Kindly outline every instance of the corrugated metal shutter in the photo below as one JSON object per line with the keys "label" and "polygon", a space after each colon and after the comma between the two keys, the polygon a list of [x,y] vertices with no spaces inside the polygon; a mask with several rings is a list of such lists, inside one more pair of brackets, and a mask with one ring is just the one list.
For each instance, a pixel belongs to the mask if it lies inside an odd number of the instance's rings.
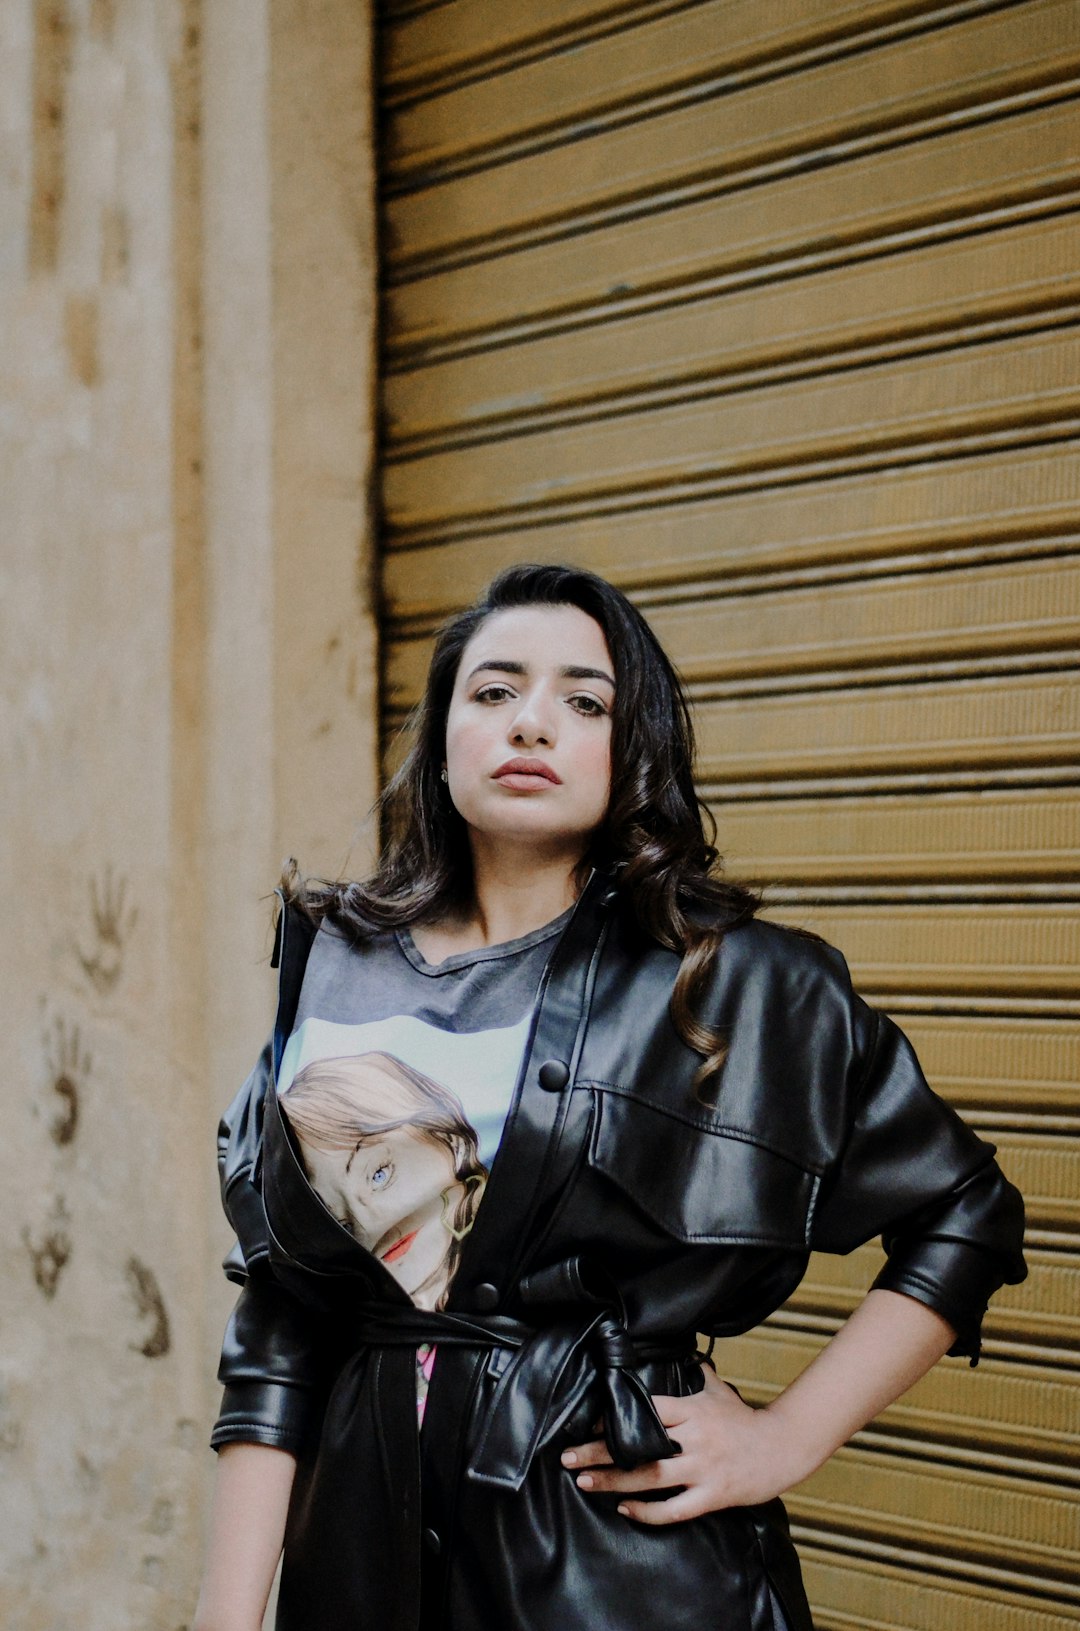
{"label": "corrugated metal shutter", "polygon": [[[416,696],[433,626],[508,561],[545,557],[589,563],[633,593],[690,681],[698,709],[703,777],[733,870],[777,880],[777,914],[813,925],[847,951],[859,984],[908,1029],[938,1087],[993,1139],[1030,1203],[1031,1280],[996,1300],[979,1370],[946,1362],[789,1500],[821,1631],[1052,1631],[1080,1623],[1077,1372],[1080,1367],[1080,1071],[1080,876],[1077,869],[1080,603],[1080,6],[1076,0],[935,4],[909,0],[714,0],[710,3],[457,0],[387,9],[383,18],[385,361],[383,380],[387,733]],[[877,1252],[815,1262],[796,1299],[755,1334],[725,1346],[725,1372],[762,1400],[806,1363],[872,1277]]]}

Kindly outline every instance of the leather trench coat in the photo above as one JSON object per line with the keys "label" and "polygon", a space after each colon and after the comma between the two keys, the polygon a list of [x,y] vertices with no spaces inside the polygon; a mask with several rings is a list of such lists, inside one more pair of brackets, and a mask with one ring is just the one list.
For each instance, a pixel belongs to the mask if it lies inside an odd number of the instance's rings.
{"label": "leather trench coat", "polygon": [[[632,1524],[615,1512],[617,1497],[582,1493],[558,1458],[602,1417],[612,1458],[625,1467],[677,1452],[652,1410],[651,1394],[695,1392],[703,1383],[694,1332],[721,1338],[751,1329],[795,1290],[813,1250],[845,1253],[880,1234],[889,1258],[876,1282],[936,1308],[958,1332],[952,1352],[976,1360],[986,1300],[1002,1282],[1022,1280],[1022,1203],[981,1140],[930,1090],[903,1033],[854,994],[843,957],[825,944],[757,919],[729,932],[717,959],[702,1016],[725,1032],[730,1049],[713,1105],[691,1088],[699,1057],[678,1038],[667,1009],[679,958],[640,933],[609,879],[594,874],[547,963],[509,1121],[443,1314],[419,1312],[390,1273],[331,1216],[307,1182],[273,1087],[315,926],[284,903],[278,921],[279,1004],[273,1035],[219,1127],[219,1158],[225,1210],[238,1238],[225,1269],[243,1287],[225,1337],[219,1374],[226,1391],[212,1441],[274,1444],[298,1456],[279,1598],[277,1631],[771,1631],[778,1597],[791,1631],[811,1631],[810,1617],[780,1500],[658,1528]],[[416,1427],[414,1348],[431,1339],[439,1344],[422,1431]]]}

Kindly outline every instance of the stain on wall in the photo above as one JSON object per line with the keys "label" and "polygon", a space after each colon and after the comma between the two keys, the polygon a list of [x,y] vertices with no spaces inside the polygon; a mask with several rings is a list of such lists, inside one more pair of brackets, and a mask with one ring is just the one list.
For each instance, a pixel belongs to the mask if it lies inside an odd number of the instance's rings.
{"label": "stain on wall", "polygon": [[61,209],[65,190],[65,120],[67,84],[71,58],[71,27],[66,0],[34,0],[32,167],[30,219],[30,272],[43,274],[55,270],[58,258]]}
{"label": "stain on wall", "polygon": [[89,16],[89,28],[92,37],[102,39],[107,42],[111,41],[114,33],[116,20],[116,0],[91,0]]}
{"label": "stain on wall", "polygon": [[92,876],[89,883],[90,901],[94,938],[92,949],[87,952],[77,945],[76,950],[82,968],[99,994],[105,995],[113,990],[120,978],[123,968],[125,947],[137,919],[137,907],[126,905],[127,880],[124,876],[114,879],[111,867],[107,866],[101,876]]}
{"label": "stain on wall", "polygon": [[104,284],[123,284],[127,282],[131,254],[129,217],[125,209],[116,203],[103,207],[101,223],[101,276]]}
{"label": "stain on wall", "polygon": [[45,1036],[46,1055],[52,1090],[61,1103],[49,1124],[50,1137],[57,1146],[62,1147],[73,1143],[78,1126],[82,1088],[91,1069],[91,1056],[81,1044],[79,1027],[58,1016],[55,1020],[52,1033]]}
{"label": "stain on wall", "polygon": [[173,1501],[167,1498],[159,1497],[154,1502],[146,1524],[147,1531],[158,1536],[164,1536],[170,1534],[175,1524],[175,1505]]}
{"label": "stain on wall", "polygon": [[139,1317],[146,1322],[146,1328],[141,1341],[128,1344],[132,1349],[148,1358],[159,1358],[167,1354],[171,1346],[169,1319],[159,1284],[153,1271],[136,1256],[131,1256],[126,1265],[127,1282]]}
{"label": "stain on wall", "polygon": [[64,1198],[59,1195],[54,1202],[48,1217],[42,1227],[33,1234],[28,1226],[22,1230],[22,1238],[31,1262],[35,1283],[46,1298],[51,1299],[55,1296],[61,1276],[72,1254],[71,1221]]}
{"label": "stain on wall", "polygon": [[99,311],[97,298],[92,295],[71,295],[66,299],[64,315],[64,337],[72,375],[82,386],[93,387],[98,383],[100,376],[99,351]]}
{"label": "stain on wall", "polygon": [[18,1450],[22,1440],[22,1426],[11,1400],[8,1388],[4,1385],[0,1385],[0,1454],[9,1454]]}

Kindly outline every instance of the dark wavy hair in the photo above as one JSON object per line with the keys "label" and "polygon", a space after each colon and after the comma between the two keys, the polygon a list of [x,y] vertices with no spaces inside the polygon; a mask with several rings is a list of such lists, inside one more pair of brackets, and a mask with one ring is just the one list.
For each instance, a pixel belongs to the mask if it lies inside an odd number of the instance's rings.
{"label": "dark wavy hair", "polygon": [[621,591],[589,570],[565,565],[523,564],[503,570],[472,605],[443,625],[435,641],[424,694],[406,726],[412,745],[377,802],[384,838],[375,874],[362,882],[304,880],[291,860],[282,875],[285,893],[317,918],[326,917],[348,937],[361,942],[377,930],[436,920],[471,900],[472,866],[467,828],[441,778],[448,711],[463,651],[481,624],[496,612],[532,606],[575,606],[594,619],[605,635],[616,673],[611,744],[611,796],[604,820],[593,834],[577,876],[580,889],[593,866],[611,873],[643,932],[682,956],[671,999],[671,1017],[681,1038],[704,1058],[695,1080],[698,1089],[720,1070],[726,1051],[723,1037],[699,1022],[694,1012],[725,932],[755,915],[760,899],[756,891],[721,877],[714,818],[697,794],[693,777],[695,746],[690,708],[681,680],[645,618]]}

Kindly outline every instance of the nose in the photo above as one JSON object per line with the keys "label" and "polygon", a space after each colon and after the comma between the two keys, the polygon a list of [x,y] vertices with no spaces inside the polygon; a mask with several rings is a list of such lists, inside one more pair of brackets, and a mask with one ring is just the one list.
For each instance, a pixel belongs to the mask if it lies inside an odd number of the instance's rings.
{"label": "nose", "polygon": [[556,738],[556,726],[553,699],[546,695],[543,687],[533,686],[524,693],[509,725],[509,738],[514,744],[529,747],[537,745],[554,746]]}

